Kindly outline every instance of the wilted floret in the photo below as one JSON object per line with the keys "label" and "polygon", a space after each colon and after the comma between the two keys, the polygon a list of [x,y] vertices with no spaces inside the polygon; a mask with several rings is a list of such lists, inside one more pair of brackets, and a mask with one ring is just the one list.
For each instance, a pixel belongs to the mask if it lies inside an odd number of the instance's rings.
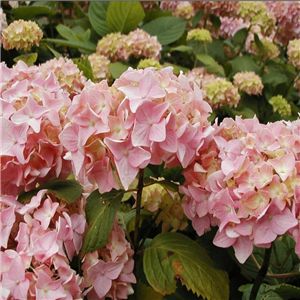
{"label": "wilted floret", "polygon": [[291,107],[287,100],[280,95],[276,95],[278,96],[273,96],[269,101],[270,104],[272,105],[274,113],[275,112],[279,111],[277,112],[283,117],[287,117],[291,115]]}
{"label": "wilted floret", "polygon": [[238,103],[240,99],[240,94],[239,96],[238,90],[232,83],[223,78],[218,78],[213,81],[209,83],[205,88],[204,86],[204,100],[206,100],[213,108],[226,105],[232,106],[236,106]]}
{"label": "wilted floret", "polygon": [[192,40],[192,39],[200,42],[201,41],[208,43],[210,43],[212,42],[212,38],[210,32],[208,30],[204,29],[194,29],[189,31],[187,36],[187,40]]}
{"label": "wilted floret", "polygon": [[194,15],[194,9],[192,5],[189,1],[178,1],[178,5],[177,6],[173,12],[172,14],[177,17],[183,18],[185,19],[189,19],[193,17]]}
{"label": "wilted floret", "polygon": [[153,58],[149,58],[145,59],[142,59],[139,63],[137,67],[137,69],[144,69],[148,67],[154,67],[158,69],[159,70],[163,69],[162,68],[162,66],[159,62],[159,61]]}
{"label": "wilted floret", "polygon": [[90,55],[89,54],[88,59],[92,68],[94,80],[95,82],[100,81],[103,79],[108,79],[108,81],[111,77],[111,75],[109,69],[110,61],[106,56],[97,54],[98,53],[94,53]]}
{"label": "wilted floret", "polygon": [[297,68],[300,69],[300,39],[296,39],[289,42],[288,47],[287,53],[289,61]]}
{"label": "wilted floret", "polygon": [[34,44],[39,47],[39,42],[43,35],[42,31],[36,23],[31,21],[18,20],[13,22],[2,32],[2,36],[1,41],[3,45],[4,49],[9,50],[14,48],[17,49],[24,49],[25,52],[30,49]]}
{"label": "wilted floret", "polygon": [[239,72],[234,75],[234,85],[241,91],[245,92],[250,95],[254,95],[261,94],[263,87],[262,81],[260,77],[253,72]]}

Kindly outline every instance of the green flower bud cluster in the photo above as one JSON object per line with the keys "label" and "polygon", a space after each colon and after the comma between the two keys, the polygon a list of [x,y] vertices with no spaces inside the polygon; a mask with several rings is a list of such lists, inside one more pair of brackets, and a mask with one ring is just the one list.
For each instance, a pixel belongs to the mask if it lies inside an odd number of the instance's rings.
{"label": "green flower bud cluster", "polygon": [[144,69],[148,67],[154,67],[158,69],[159,70],[163,69],[162,68],[162,66],[159,62],[159,61],[153,58],[147,58],[149,59],[144,59],[140,60],[138,64],[137,69]]}
{"label": "green flower bud cluster", "polygon": [[282,117],[287,117],[291,115],[291,107],[287,100],[280,95],[276,95],[278,96],[273,96],[269,101],[273,108],[273,112],[277,112],[277,110]]}
{"label": "green flower bud cluster", "polygon": [[211,43],[212,42],[212,38],[210,32],[208,30],[204,29],[197,29],[190,30],[187,35],[187,41],[190,40],[195,40],[201,42]]}

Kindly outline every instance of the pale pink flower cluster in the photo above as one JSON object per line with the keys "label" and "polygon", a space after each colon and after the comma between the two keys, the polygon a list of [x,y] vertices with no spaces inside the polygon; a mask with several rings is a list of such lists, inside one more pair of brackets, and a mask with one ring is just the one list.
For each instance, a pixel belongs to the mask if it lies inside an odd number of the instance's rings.
{"label": "pale pink flower cluster", "polygon": [[268,8],[273,12],[276,18],[277,22],[277,26],[276,41],[284,45],[287,45],[289,41],[296,38],[300,38],[300,5],[299,1],[266,1],[265,3]]}
{"label": "pale pink flower cluster", "polygon": [[82,72],[78,69],[77,65],[70,59],[61,57],[59,59],[55,58],[51,59],[44,63],[39,66],[39,71],[43,74],[45,78],[52,72],[54,74],[63,90],[69,92],[71,99],[76,94],[80,93],[86,83],[86,79]]}
{"label": "pale pink flower cluster", "polygon": [[234,80],[233,82],[236,87],[241,91],[245,92],[250,95],[257,95],[262,93],[263,87],[264,87],[261,79],[258,75],[253,72],[239,72],[234,75]]}
{"label": "pale pink flower cluster", "polygon": [[82,266],[84,281],[85,281],[84,286],[87,290],[83,293],[90,300],[104,299],[108,298],[113,300],[126,299],[134,292],[131,284],[136,283],[136,279],[133,273],[134,261],[132,258],[134,252],[130,247],[130,243],[125,238],[125,234],[122,228],[118,226],[117,218],[109,237],[109,243],[101,249],[85,255]]}
{"label": "pale pink flower cluster", "polygon": [[235,120],[226,117],[219,126],[215,124],[215,132],[207,138],[198,152],[198,156],[190,166],[184,170],[185,183],[180,192],[186,195],[186,201],[183,206],[186,214],[192,221],[193,226],[199,235],[202,235],[213,226],[218,226],[218,230],[213,242],[216,246],[225,248],[233,246],[237,259],[243,264],[253,251],[253,245],[267,249],[278,236],[287,233],[296,240],[296,252],[300,257],[300,131],[300,120],[289,122],[280,121],[266,125],[260,124],[257,118],[245,119],[237,116]]}
{"label": "pale pink flower cluster", "polygon": [[41,190],[26,204],[21,204],[12,196],[2,196],[0,203],[1,210],[0,214],[1,250],[0,255],[1,267],[0,272],[2,292],[3,292],[1,299],[34,299],[38,300],[53,299],[82,299],[82,291],[84,287],[84,280],[70,266],[73,257],[78,254],[81,246],[86,223],[80,203],[76,212],[70,213],[67,205],[59,201],[53,196],[48,195],[46,190]]}
{"label": "pale pink flower cluster", "polygon": [[159,5],[159,1],[140,1],[141,4],[145,11],[151,11],[158,7]]}
{"label": "pale pink flower cluster", "polygon": [[23,49],[27,51],[34,45],[39,46],[39,42],[43,36],[43,32],[39,27],[36,22],[30,21],[25,21],[21,19],[8,24],[10,25],[2,31],[2,35],[1,40],[4,49],[9,50],[14,48],[17,49]]}
{"label": "pale pink flower cluster", "polygon": [[3,11],[3,10],[0,6],[0,35],[1,35],[3,30],[8,26],[7,24],[6,15]]}
{"label": "pale pink flower cluster", "polygon": [[172,13],[174,16],[186,19],[191,19],[194,15],[194,9],[192,5],[189,1],[178,1],[178,3],[176,7],[173,11]]}
{"label": "pale pink flower cluster", "polygon": [[80,95],[75,96],[66,116],[69,121],[59,136],[61,142],[68,151],[65,158],[71,160],[75,177],[87,188],[93,189],[97,186],[101,193],[107,192],[114,188],[118,190],[119,186],[113,174],[112,164],[114,165],[121,183],[126,191],[140,170],[150,164],[160,165],[164,160],[166,167],[180,165],[186,167],[194,158],[196,151],[212,128],[207,120],[212,108],[202,99],[202,94],[196,83],[192,88],[187,77],[182,74],[175,76],[171,67],[157,71],[152,67],[144,69],[136,70],[130,68],[109,88],[104,80],[97,84],[88,82]]}
{"label": "pale pink flower cluster", "polygon": [[218,77],[214,74],[209,73],[202,67],[196,67],[198,68],[194,68],[186,73],[186,75],[191,84],[193,85],[193,82],[197,83],[201,90],[211,82],[215,80]]}
{"label": "pale pink flower cluster", "polygon": [[184,2],[182,1],[161,1],[160,4],[160,8],[163,10],[175,10],[177,6],[179,3],[180,2]]}
{"label": "pale pink flower cluster", "polygon": [[57,81],[53,73],[49,72],[47,77],[42,74],[36,66],[28,67],[24,62],[20,61],[12,69],[7,67],[3,61],[0,65],[1,80],[0,85],[0,92],[1,114],[0,118],[1,126],[1,193],[4,194],[16,195],[25,190],[27,191],[33,188],[38,184],[41,184],[55,178],[69,176],[70,168],[69,162],[63,161],[64,150],[58,138],[63,126],[65,112],[71,103],[68,93],[63,90]]}
{"label": "pale pink flower cluster", "polygon": [[142,58],[140,57],[149,58],[160,59],[160,51],[162,50],[162,46],[158,41],[156,36],[150,36],[148,33],[141,29],[137,28],[136,30],[130,32],[128,35],[122,34],[119,32],[115,33],[111,33],[107,35],[98,41],[96,51],[97,54],[105,56],[113,61],[121,60],[128,61],[129,57],[133,56],[137,58]]}
{"label": "pale pink flower cluster", "polygon": [[90,55],[89,54],[88,59],[92,68],[94,80],[94,82],[98,82],[104,79],[105,79],[109,80],[111,77],[110,71],[109,69],[110,61],[106,56],[102,55],[98,55],[97,53],[94,53]]}
{"label": "pale pink flower cluster", "polygon": [[238,31],[243,28],[247,28],[248,27],[248,23],[247,25],[242,18],[232,17],[221,17],[221,25],[217,33],[217,35],[226,39],[229,37],[233,37],[237,31]]}

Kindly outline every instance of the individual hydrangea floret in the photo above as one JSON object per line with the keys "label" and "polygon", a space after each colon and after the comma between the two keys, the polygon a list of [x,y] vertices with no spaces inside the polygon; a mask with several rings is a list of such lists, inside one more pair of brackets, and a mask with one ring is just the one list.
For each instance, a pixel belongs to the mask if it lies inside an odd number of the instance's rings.
{"label": "individual hydrangea floret", "polygon": [[208,30],[204,29],[194,29],[189,31],[187,36],[187,40],[195,40],[201,42],[211,43],[212,42],[212,38],[210,32]]}
{"label": "individual hydrangea floret", "polygon": [[159,61],[153,58],[148,58],[146,59],[142,59],[139,63],[137,67],[137,69],[144,69],[148,67],[154,67],[158,69],[158,70],[162,69],[162,65],[159,62]]}
{"label": "individual hydrangea floret", "polygon": [[300,69],[300,39],[297,39],[290,41],[288,45],[287,53],[289,61],[297,68]]}
{"label": "individual hydrangea floret", "polygon": [[226,105],[232,106],[236,106],[238,103],[240,99],[240,94],[239,96],[238,90],[232,83],[223,78],[217,78],[204,87],[204,100],[205,100],[214,108],[215,108]]}
{"label": "individual hydrangea floret", "polygon": [[100,81],[103,79],[111,80],[109,79],[112,77],[109,69],[110,61],[106,56],[97,54],[98,53],[94,53],[90,55],[89,54],[88,59],[92,68],[94,80],[96,82]]}
{"label": "individual hydrangea floret", "polygon": [[44,75],[46,78],[52,71],[63,89],[71,94],[71,96],[78,93],[83,89],[86,82],[86,78],[83,75],[82,71],[79,70],[76,64],[74,64],[72,60],[60,57],[59,60],[55,58],[44,63],[40,65],[39,69]]}
{"label": "individual hydrangea floret", "polygon": [[234,85],[241,91],[245,92],[250,95],[254,95],[261,94],[263,88],[263,84],[261,78],[253,72],[239,72],[234,75]]}
{"label": "individual hydrangea floret", "polygon": [[287,100],[280,95],[276,95],[278,96],[273,96],[269,101],[270,104],[272,105],[274,113],[275,112],[279,111],[277,112],[283,117],[287,117],[291,115],[291,107]]}
{"label": "individual hydrangea floret", "polygon": [[194,9],[192,5],[189,1],[178,1],[178,5],[176,7],[173,11],[172,13],[174,16],[186,19],[189,19],[193,17],[195,13],[194,14]]}
{"label": "individual hydrangea floret", "polygon": [[43,32],[35,22],[31,21],[18,20],[11,23],[2,33],[2,37],[1,41],[4,49],[9,50],[14,48],[17,49],[24,49],[24,51],[28,51],[33,45],[39,46],[39,42],[43,36]]}

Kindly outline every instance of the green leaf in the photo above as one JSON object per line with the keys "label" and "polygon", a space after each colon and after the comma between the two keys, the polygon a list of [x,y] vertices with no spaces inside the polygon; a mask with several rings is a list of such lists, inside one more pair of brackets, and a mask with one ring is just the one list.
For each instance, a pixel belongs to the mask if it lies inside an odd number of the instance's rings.
{"label": "green leaf", "polygon": [[223,67],[216,62],[211,56],[204,54],[197,54],[196,56],[198,60],[202,62],[207,72],[211,73],[215,73],[225,76],[225,72]]}
{"label": "green leaf", "polygon": [[30,201],[32,197],[36,195],[39,191],[43,189],[47,189],[49,193],[54,195],[59,198],[59,199],[68,203],[72,203],[78,200],[81,196],[83,190],[81,185],[75,180],[54,180],[46,183],[38,187],[27,192],[25,192],[21,193],[18,197],[18,201],[22,203],[25,203]]}
{"label": "green leaf", "polygon": [[231,63],[234,74],[238,72],[245,71],[252,71],[258,74],[260,72],[260,68],[250,56],[245,55],[243,56],[239,56],[232,60]]}
{"label": "green leaf", "polygon": [[266,286],[266,291],[272,290],[281,296],[282,299],[287,300],[292,298],[299,299],[300,299],[300,288],[293,285],[282,283],[284,284],[282,284],[275,286]]}
{"label": "green leaf", "polygon": [[155,19],[152,21],[142,26],[142,29],[149,33],[152,36],[157,36],[157,38],[161,45],[167,45],[174,42],[180,38],[184,32],[185,30],[187,20],[175,17],[160,17],[162,18]]}
{"label": "green leaf", "polygon": [[172,11],[168,10],[169,11],[164,11],[160,9],[156,10],[150,11],[147,11],[145,14],[145,18],[144,16],[143,23],[145,24],[157,18],[166,17],[171,17],[172,15]]}
{"label": "green leaf", "polygon": [[204,13],[204,9],[201,9],[201,10],[197,12],[194,16],[192,20],[192,27],[194,27],[199,24],[200,21],[203,17]]}
{"label": "green leaf", "polygon": [[113,1],[109,6],[107,10],[106,21],[107,19],[107,25],[109,32],[120,32],[127,35],[130,31],[134,30],[143,19],[145,15],[143,8],[139,1]]}
{"label": "green leaf", "polygon": [[32,66],[36,62],[38,55],[38,53],[30,53],[27,55],[27,59],[25,55],[22,55],[18,56],[13,59],[14,62],[18,62],[20,60],[25,62],[28,66]]}
{"label": "green leaf", "polygon": [[114,79],[115,79],[119,78],[122,74],[123,73],[127,70],[129,66],[124,64],[120,62],[114,62],[116,63],[111,63],[109,66],[109,70]]}
{"label": "green leaf", "polygon": [[225,55],[223,43],[219,40],[214,39],[212,42],[212,43],[207,44],[203,43],[200,43],[199,52],[200,53],[206,54],[210,56],[216,60],[217,62],[222,64],[223,63],[225,59]]}
{"label": "green leaf", "polygon": [[204,249],[196,243],[187,237],[179,233],[173,233],[170,232],[157,235],[152,241],[149,247],[145,249],[143,260],[144,270],[147,279],[150,285],[158,292],[164,295],[175,292],[176,288],[176,279],[180,279],[181,283],[194,293],[208,299],[216,299],[220,300],[225,299],[229,299],[229,286],[227,273],[214,268],[211,260]]}
{"label": "green leaf", "polygon": [[264,49],[264,46],[260,40],[258,35],[255,33],[254,35],[255,43],[258,48],[260,53],[263,53]]}
{"label": "green leaf", "polygon": [[262,81],[264,85],[269,84],[273,86],[275,86],[279,85],[288,81],[288,77],[284,74],[276,73],[271,73],[263,75],[262,80]]}
{"label": "green leaf", "polygon": [[59,39],[45,38],[47,39],[42,39],[41,42],[45,42],[54,43],[61,45],[84,50],[94,53],[96,50],[96,45],[90,42],[71,41],[70,41]]}
{"label": "green leaf", "polygon": [[106,20],[106,16],[108,8],[111,3],[112,2],[106,1],[91,1],[89,5],[88,12],[88,16],[91,24],[93,28],[99,35],[103,37],[109,33],[107,26]]}
{"label": "green leaf", "polygon": [[236,46],[241,45],[246,39],[248,35],[248,30],[247,28],[243,28],[239,30],[235,33],[235,34],[233,38],[233,44]]}
{"label": "green leaf", "polygon": [[131,296],[130,296],[129,300],[141,300],[139,299],[148,300],[162,300],[163,296],[155,291],[153,288],[144,284],[139,280],[135,286],[134,294]]}
{"label": "green leaf", "polygon": [[92,68],[87,56],[83,59],[79,60],[73,60],[76,65],[78,66],[79,70],[83,72],[83,74],[86,78],[91,80],[92,81],[94,80]]}
{"label": "green leaf", "polygon": [[36,17],[43,16],[50,16],[55,14],[55,10],[48,6],[40,5],[42,6],[22,6],[15,8],[12,9],[11,12],[14,15],[15,19],[31,20],[32,19]]}
{"label": "green leaf", "polygon": [[123,194],[122,191],[113,190],[109,192],[104,194],[100,194],[98,190],[96,190],[90,194],[86,201],[86,206],[85,210],[86,214],[87,222],[89,226],[85,234],[81,251],[82,254],[85,254],[89,252],[92,252],[102,247],[108,243],[109,239],[109,235],[112,229],[117,212],[120,205]]}
{"label": "green leaf", "polygon": [[219,17],[217,15],[211,14],[210,15],[210,20],[212,23],[215,29],[217,30],[219,29],[221,25],[221,21]]}
{"label": "green leaf", "polygon": [[62,24],[60,24],[56,26],[56,29],[61,36],[67,40],[72,41],[80,41],[80,40],[73,30],[66,26]]}
{"label": "green leaf", "polygon": [[178,51],[181,52],[192,52],[193,50],[193,48],[189,46],[183,45],[179,45],[181,46],[174,47],[170,49],[170,52]]}
{"label": "green leaf", "polygon": [[53,54],[55,58],[59,59],[59,58],[63,56],[58,52],[52,48],[47,44],[45,42],[45,46],[50,50],[51,53],[52,51],[52,55]]}

